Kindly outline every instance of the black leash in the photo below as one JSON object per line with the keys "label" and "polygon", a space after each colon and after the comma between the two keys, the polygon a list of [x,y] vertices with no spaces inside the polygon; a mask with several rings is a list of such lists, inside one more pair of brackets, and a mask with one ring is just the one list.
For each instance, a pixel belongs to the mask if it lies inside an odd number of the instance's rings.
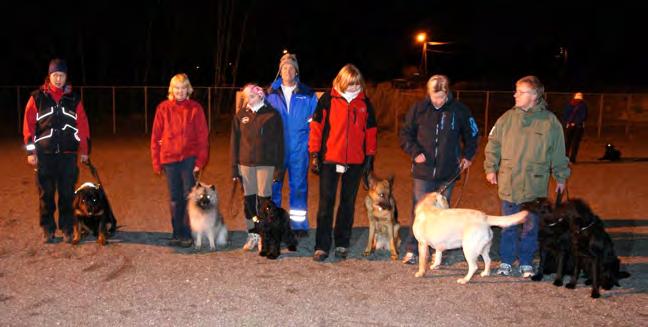
{"label": "black leash", "polygon": [[235,205],[235,196],[237,187],[237,183],[238,185],[240,180],[239,178],[235,178],[233,181],[231,190],[230,195],[230,208],[229,212],[231,218],[235,218],[238,214],[238,209],[236,212],[234,211]]}
{"label": "black leash", "polygon": [[457,207],[461,199],[463,188],[464,188],[468,178],[469,174],[469,168],[463,168],[458,170],[456,174],[449,180],[442,185],[437,191],[439,193],[443,195],[443,193],[447,190],[449,186],[459,178],[464,170],[468,171],[467,172],[466,177],[461,188],[461,192],[458,194],[457,199],[453,208]]}

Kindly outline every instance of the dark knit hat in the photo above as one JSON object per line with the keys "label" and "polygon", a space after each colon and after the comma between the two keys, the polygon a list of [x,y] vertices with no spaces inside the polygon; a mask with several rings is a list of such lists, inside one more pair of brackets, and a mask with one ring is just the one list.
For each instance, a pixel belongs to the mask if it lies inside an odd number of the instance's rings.
{"label": "dark knit hat", "polygon": [[67,74],[67,65],[65,61],[61,59],[57,58],[50,60],[48,74],[51,74],[55,72],[62,72]]}

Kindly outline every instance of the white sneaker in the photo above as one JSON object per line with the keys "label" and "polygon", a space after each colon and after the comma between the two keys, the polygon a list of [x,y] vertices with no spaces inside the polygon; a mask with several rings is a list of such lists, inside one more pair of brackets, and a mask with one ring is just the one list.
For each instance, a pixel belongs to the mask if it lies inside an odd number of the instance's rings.
{"label": "white sneaker", "polygon": [[243,247],[244,252],[245,251],[254,251],[257,246],[258,246],[260,238],[260,235],[256,233],[248,233],[247,241],[246,242]]}
{"label": "white sneaker", "polygon": [[512,273],[512,266],[509,264],[505,263],[501,263],[496,273],[498,275],[506,276],[510,276]]}
{"label": "white sneaker", "polygon": [[403,258],[401,263],[411,265],[417,264],[418,259],[417,255],[412,252],[407,252]]}
{"label": "white sneaker", "polygon": [[527,265],[521,265],[520,268],[520,272],[522,277],[525,278],[529,278],[533,276],[534,275],[534,271],[533,266]]}

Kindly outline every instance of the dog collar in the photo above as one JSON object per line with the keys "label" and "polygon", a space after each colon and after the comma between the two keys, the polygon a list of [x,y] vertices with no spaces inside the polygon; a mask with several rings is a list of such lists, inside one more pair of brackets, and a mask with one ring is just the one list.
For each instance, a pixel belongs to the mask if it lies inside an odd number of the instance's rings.
{"label": "dog collar", "polygon": [[596,221],[592,221],[589,225],[581,228],[580,231],[580,232],[584,231],[589,228],[593,226],[594,225]]}
{"label": "dog collar", "polygon": [[558,221],[547,225],[547,226],[552,227],[562,222],[563,220],[563,218],[560,218]]}

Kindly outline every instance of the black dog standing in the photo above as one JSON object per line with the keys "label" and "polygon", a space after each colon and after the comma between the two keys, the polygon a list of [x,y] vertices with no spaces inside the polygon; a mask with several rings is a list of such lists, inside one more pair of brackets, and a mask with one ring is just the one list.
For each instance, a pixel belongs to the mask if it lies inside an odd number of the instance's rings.
{"label": "black dog standing", "polygon": [[291,228],[289,216],[285,209],[276,206],[272,200],[268,199],[262,201],[260,211],[261,221],[259,222],[262,245],[258,255],[265,256],[269,259],[275,259],[279,257],[281,244],[282,241],[287,244],[289,251],[296,251],[298,243],[294,233]]}

